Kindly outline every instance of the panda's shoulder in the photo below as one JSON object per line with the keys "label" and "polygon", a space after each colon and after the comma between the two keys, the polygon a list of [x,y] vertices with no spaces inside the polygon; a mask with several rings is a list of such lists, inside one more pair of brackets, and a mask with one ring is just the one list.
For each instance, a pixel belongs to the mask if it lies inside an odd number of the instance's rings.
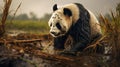
{"label": "panda's shoulder", "polygon": [[94,22],[96,24],[100,24],[94,13],[89,10],[88,11],[90,15],[90,23],[91,21],[93,25]]}
{"label": "panda's shoulder", "polygon": [[72,10],[74,9],[78,9],[78,7],[75,3],[71,3],[69,4],[63,5],[62,8],[68,8]]}
{"label": "panda's shoulder", "polygon": [[63,8],[67,8],[71,10],[73,17],[72,19],[75,23],[80,17],[79,18],[80,12],[80,10],[78,6],[74,3],[69,3],[71,4],[67,4],[62,7]]}

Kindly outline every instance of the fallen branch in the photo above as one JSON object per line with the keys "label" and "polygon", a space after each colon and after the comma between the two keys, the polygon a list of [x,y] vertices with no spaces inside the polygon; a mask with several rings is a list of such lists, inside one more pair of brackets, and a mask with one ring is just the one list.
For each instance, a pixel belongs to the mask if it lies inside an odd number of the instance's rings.
{"label": "fallen branch", "polygon": [[[53,55],[46,53],[43,52],[38,50],[33,50],[32,53],[33,54],[37,56],[48,60],[59,61],[64,62],[69,61],[73,61],[75,60],[70,57],[69,56],[65,57],[66,56]],[[28,53],[29,53],[29,52],[28,51]],[[30,53],[31,53],[31,52],[30,51]]]}
{"label": "fallen branch", "polygon": [[73,58],[69,56],[65,57],[66,56],[53,55],[43,52],[40,50],[33,49],[27,48],[22,48],[18,46],[14,46],[16,45],[12,46],[12,48],[20,51],[21,50],[23,50],[24,53],[27,53],[31,55],[37,56],[44,59],[49,60],[56,61],[65,62],[69,62],[67,61],[71,62],[75,60]]}
{"label": "fallen branch", "polygon": [[8,41],[4,39],[5,40],[0,40],[0,43],[3,44],[8,43],[6,44],[10,44],[23,43],[28,43],[37,42],[41,42],[42,40],[41,39],[37,39],[27,40],[18,40]]}

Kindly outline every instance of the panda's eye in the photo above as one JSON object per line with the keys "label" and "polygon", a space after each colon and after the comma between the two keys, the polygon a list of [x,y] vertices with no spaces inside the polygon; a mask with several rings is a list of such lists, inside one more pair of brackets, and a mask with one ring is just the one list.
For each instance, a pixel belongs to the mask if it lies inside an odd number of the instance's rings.
{"label": "panda's eye", "polygon": [[50,25],[51,28],[52,24],[52,22]]}
{"label": "panda's eye", "polygon": [[56,23],[56,27],[61,30],[61,27],[59,23]]}

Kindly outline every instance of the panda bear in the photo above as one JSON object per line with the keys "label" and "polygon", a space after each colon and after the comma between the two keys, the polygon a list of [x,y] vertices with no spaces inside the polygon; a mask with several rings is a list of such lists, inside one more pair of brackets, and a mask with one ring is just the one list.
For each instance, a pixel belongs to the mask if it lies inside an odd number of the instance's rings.
{"label": "panda bear", "polygon": [[48,24],[50,28],[50,33],[54,38],[54,49],[58,49],[61,50],[65,49],[64,45],[69,35],[70,36],[71,36],[73,40],[72,46],[73,45],[69,51],[70,52],[80,52],[84,50],[91,42],[98,39],[102,36],[100,24],[94,14],[89,10],[85,8],[84,7],[82,4],[76,3],[71,3],[73,4],[68,4],[58,8],[56,3],[53,7],[53,12],[51,17],[48,23]]}

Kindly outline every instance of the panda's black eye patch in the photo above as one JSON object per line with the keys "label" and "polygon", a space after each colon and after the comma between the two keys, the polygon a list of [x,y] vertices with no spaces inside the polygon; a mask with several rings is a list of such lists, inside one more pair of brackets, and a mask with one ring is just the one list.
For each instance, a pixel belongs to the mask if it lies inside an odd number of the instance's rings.
{"label": "panda's black eye patch", "polygon": [[61,30],[61,25],[58,23],[56,23],[56,27]]}

